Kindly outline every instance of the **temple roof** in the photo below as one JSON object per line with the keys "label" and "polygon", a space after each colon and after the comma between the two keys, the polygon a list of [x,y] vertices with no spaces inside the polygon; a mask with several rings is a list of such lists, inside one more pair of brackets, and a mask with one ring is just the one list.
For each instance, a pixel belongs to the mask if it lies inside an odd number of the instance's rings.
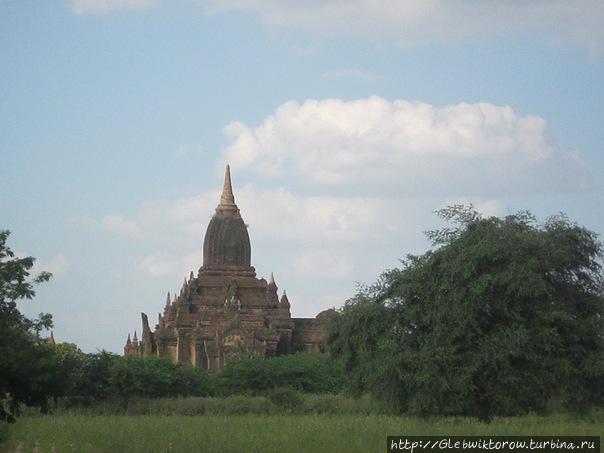
{"label": "temple roof", "polygon": [[225,269],[242,268],[249,269],[251,264],[251,247],[247,228],[236,205],[231,182],[230,168],[228,164],[226,168],[223,189],[216,211],[208,226],[204,240],[203,253],[203,268],[207,270],[212,269]]}

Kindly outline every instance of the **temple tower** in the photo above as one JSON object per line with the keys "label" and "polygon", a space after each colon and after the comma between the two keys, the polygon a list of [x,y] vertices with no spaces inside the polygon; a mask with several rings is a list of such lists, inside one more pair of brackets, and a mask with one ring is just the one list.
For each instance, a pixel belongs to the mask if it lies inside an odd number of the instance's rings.
{"label": "temple tower", "polygon": [[251,250],[249,234],[235,201],[232,188],[230,170],[230,166],[226,165],[224,184],[219,204],[206,230],[203,247],[203,265],[201,272],[208,275],[213,274],[225,274],[255,276],[255,271],[251,264]]}
{"label": "temple tower", "polygon": [[[203,263],[196,276],[193,272],[184,281],[181,289],[172,300],[168,294],[163,312],[159,314],[157,324],[152,332],[145,314],[141,314],[143,329],[142,341],[138,342],[135,335],[132,341],[129,336],[123,353],[128,356],[167,356],[178,362],[217,371],[235,357],[243,355],[267,357],[299,351],[322,351],[327,325],[314,319],[292,319],[290,311],[290,303],[286,295],[279,300],[274,276],[271,272],[269,281],[256,278],[256,273],[251,264],[251,246],[247,226],[244,222],[234,197],[229,164],[227,165],[220,200],[208,225],[203,242]],[[293,332],[297,325],[300,332]]]}

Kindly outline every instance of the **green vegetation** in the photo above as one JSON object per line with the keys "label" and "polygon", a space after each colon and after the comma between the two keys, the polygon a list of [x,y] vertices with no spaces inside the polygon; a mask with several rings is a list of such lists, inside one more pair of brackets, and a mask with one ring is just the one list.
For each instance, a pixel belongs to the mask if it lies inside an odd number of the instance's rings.
{"label": "green vegetation", "polygon": [[35,445],[39,451],[76,452],[170,452],[192,451],[215,452],[381,452],[385,449],[386,435],[604,435],[604,415],[591,419],[575,419],[567,416],[496,418],[489,425],[472,419],[452,417],[427,420],[410,417],[372,416],[268,416],[264,415],[187,417],[183,416],[142,416],[138,417],[116,416],[24,416],[16,425],[11,425],[2,451],[33,451]]}
{"label": "green vegetation", "polygon": [[116,357],[110,364],[110,393],[125,401],[134,396],[162,397],[167,396],[207,396],[213,391],[213,386],[208,375],[204,370],[173,363],[169,359],[149,358],[150,359]]}
{"label": "green vegetation", "polygon": [[[205,415],[220,415],[227,416],[253,414],[260,415],[294,414],[307,415],[395,415],[390,409],[381,402],[365,395],[359,399],[344,395],[322,394],[304,394],[288,389],[281,388],[270,391],[265,395],[259,396],[236,395],[220,397],[153,398],[131,398],[125,406],[118,400],[109,400],[89,406],[68,406],[61,402],[52,406],[52,414],[57,415],[167,415],[171,416],[182,415],[196,416]],[[35,415],[36,411],[27,411],[27,415]]]}
{"label": "green vegetation", "polygon": [[530,213],[522,212],[502,218],[483,218],[470,208],[454,206],[439,212],[442,217],[457,224],[457,228],[446,228],[428,233],[437,248],[420,256],[408,256],[401,269],[386,271],[375,285],[363,289],[348,303],[333,323],[329,343],[330,352],[345,366],[349,389],[356,393],[369,392],[396,405],[401,413],[428,415],[466,415],[488,420],[497,415],[514,415],[545,411],[550,403],[559,402],[566,410],[582,411],[604,405],[604,289],[601,263],[603,248],[596,234],[571,222],[563,216],[556,216],[539,225]]}
{"label": "green vegetation", "polygon": [[267,360],[258,357],[244,358],[227,363],[219,375],[217,382],[221,394],[259,394],[278,387],[284,387],[308,393],[336,393],[341,390],[344,378],[341,367],[323,354],[296,354],[272,358]]}
{"label": "green vegetation", "polygon": [[62,406],[86,406],[108,401],[112,404],[117,400],[122,407],[127,407],[131,399],[196,396],[239,395],[255,395],[272,394],[275,401],[296,406],[297,391],[308,393],[336,393],[342,389],[344,378],[342,369],[324,354],[297,354],[266,359],[258,357],[236,359],[226,365],[218,375],[211,375],[204,370],[185,365],[172,363],[168,358],[154,358],[122,357],[105,352],[90,354],[82,353],[75,345],[63,343],[57,346],[56,358],[58,362],[60,389],[55,395]]}
{"label": "green vegetation", "polygon": [[58,378],[60,385],[54,395],[55,399],[61,398],[69,404],[90,404],[106,399],[112,394],[111,383],[111,372],[112,364],[119,356],[103,351],[99,353],[86,354],[79,350],[76,345],[69,343],[61,343],[56,345],[56,359],[58,363]]}
{"label": "green vegetation", "polygon": [[52,351],[40,337],[40,331],[52,327],[52,317],[47,314],[40,314],[39,319],[30,319],[21,314],[17,307],[17,301],[34,297],[35,293],[32,285],[49,280],[51,274],[44,272],[34,278],[30,278],[30,272],[35,261],[33,257],[17,258],[6,243],[9,236],[9,231],[0,231],[0,421],[14,421],[19,412],[21,405],[34,405],[46,410],[48,397],[56,388],[56,368]]}
{"label": "green vegetation", "polygon": [[595,234],[559,215],[539,224],[528,212],[500,218],[482,218],[470,208],[455,206],[439,212],[445,219],[458,225],[428,233],[436,248],[420,256],[408,256],[400,269],[387,270],[374,285],[361,288],[332,321],[328,341],[329,354],[297,354],[267,359],[244,357],[231,360],[218,375],[160,358],[125,358],[104,351],[86,355],[73,344],[58,344],[53,352],[39,334],[52,325],[49,314],[30,321],[16,309],[16,300],[34,297],[33,284],[49,279],[48,273],[28,281],[34,258],[16,259],[6,244],[7,232],[0,233],[0,338],[12,338],[0,344],[0,420],[13,421],[22,406],[31,406],[54,413],[51,417],[29,409],[16,425],[0,424],[0,450],[53,451],[383,451],[387,435],[604,435],[604,283],[601,261],[604,247]]}

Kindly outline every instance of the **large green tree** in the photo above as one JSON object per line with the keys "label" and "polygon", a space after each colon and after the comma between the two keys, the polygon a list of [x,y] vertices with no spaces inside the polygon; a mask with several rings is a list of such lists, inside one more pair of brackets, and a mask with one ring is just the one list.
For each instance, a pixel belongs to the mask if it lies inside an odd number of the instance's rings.
{"label": "large green tree", "polygon": [[331,353],[346,365],[352,390],[373,392],[395,403],[401,411],[428,415],[465,414],[488,420],[494,415],[515,414],[544,410],[549,402],[557,401],[572,409],[580,410],[604,403],[604,291],[601,262],[603,248],[595,233],[577,225],[562,215],[552,217],[540,225],[530,213],[522,212],[502,218],[483,218],[470,207],[452,206],[437,213],[455,226],[428,232],[436,248],[420,256],[408,256],[401,268],[385,272],[377,283],[360,291],[344,308],[332,325],[329,341]]}
{"label": "large green tree", "polygon": [[0,421],[14,421],[22,404],[36,406],[47,409],[48,396],[52,393],[56,376],[56,362],[52,350],[40,336],[42,330],[52,328],[52,317],[47,314],[42,314],[36,319],[29,319],[20,312],[17,306],[17,301],[34,298],[34,285],[48,280],[52,274],[44,272],[34,277],[29,275],[34,263],[33,257],[17,258],[6,243],[9,235],[9,231],[0,231]]}

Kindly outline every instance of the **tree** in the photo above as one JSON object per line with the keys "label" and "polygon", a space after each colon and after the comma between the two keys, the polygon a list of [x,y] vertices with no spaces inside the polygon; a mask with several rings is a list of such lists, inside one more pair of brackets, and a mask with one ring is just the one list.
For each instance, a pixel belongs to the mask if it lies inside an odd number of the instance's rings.
{"label": "tree", "polygon": [[40,335],[41,330],[52,328],[52,317],[48,314],[40,314],[39,319],[30,319],[21,314],[17,307],[17,300],[34,298],[35,292],[32,285],[49,280],[51,273],[43,272],[32,279],[29,275],[34,263],[34,257],[18,258],[6,244],[9,235],[9,231],[0,231],[0,420],[12,422],[19,413],[20,404],[39,406],[46,411],[48,397],[54,384],[56,363],[51,349]]}
{"label": "tree", "polygon": [[56,344],[55,351],[55,358],[57,363],[56,386],[54,393],[55,401],[60,397],[65,397],[69,400],[73,399],[82,380],[82,370],[86,355],[78,348],[76,344],[64,342]]}
{"label": "tree", "polygon": [[369,287],[361,287],[355,297],[347,301],[341,314],[331,319],[327,342],[331,355],[337,357],[345,372],[345,388],[355,396],[359,396],[368,389],[373,389],[376,395],[384,388],[383,382],[387,375],[384,369],[388,364],[383,362],[382,351],[385,344],[383,340],[387,335],[392,326],[392,314],[390,309],[380,302],[378,296],[381,284],[377,283]]}
{"label": "tree", "polygon": [[[555,398],[572,410],[584,410],[593,405],[604,403],[604,317],[604,289],[601,264],[602,244],[595,233],[571,222],[563,215],[555,216],[540,225],[528,211],[501,218],[483,218],[470,207],[452,206],[437,213],[456,227],[428,232],[436,248],[420,256],[408,256],[401,269],[388,270],[372,288],[363,291],[343,309],[330,334],[330,351],[341,360],[348,360],[349,374],[362,376],[359,382],[365,391],[380,381],[382,396],[396,403],[400,409],[413,413],[431,415],[463,414],[488,420],[495,415],[510,415],[542,410]],[[382,307],[384,324],[378,329],[357,315],[366,304]]]}
{"label": "tree", "polygon": [[90,404],[110,398],[112,396],[111,379],[111,370],[114,362],[121,357],[115,354],[102,350],[98,352],[85,354],[81,369],[79,374],[80,378],[75,389],[75,394],[74,403],[79,403]]}

